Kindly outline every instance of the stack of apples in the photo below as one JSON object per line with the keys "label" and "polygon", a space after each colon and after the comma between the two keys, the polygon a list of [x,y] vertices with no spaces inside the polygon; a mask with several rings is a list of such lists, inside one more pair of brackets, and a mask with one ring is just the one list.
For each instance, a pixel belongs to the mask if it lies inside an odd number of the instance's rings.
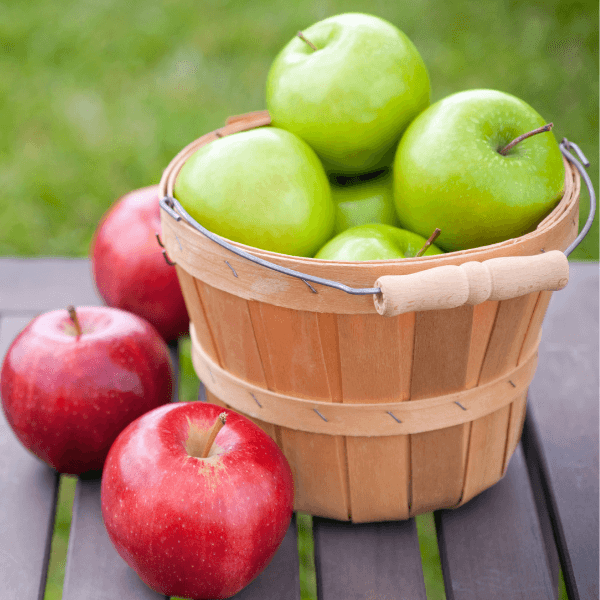
{"label": "stack of apples", "polygon": [[184,164],[175,182],[174,195],[194,219],[221,236],[251,246],[284,254],[344,261],[390,259],[414,256],[437,228],[441,231],[435,245],[428,246],[427,255],[488,245],[528,233],[549,213],[563,195],[564,169],[559,147],[547,123],[531,106],[509,94],[487,89],[461,91],[430,105],[430,80],[425,63],[411,40],[393,24],[372,15],[349,13],[330,17],[299,32],[277,55],[266,78],[266,99],[272,125],[223,137],[200,148]]}

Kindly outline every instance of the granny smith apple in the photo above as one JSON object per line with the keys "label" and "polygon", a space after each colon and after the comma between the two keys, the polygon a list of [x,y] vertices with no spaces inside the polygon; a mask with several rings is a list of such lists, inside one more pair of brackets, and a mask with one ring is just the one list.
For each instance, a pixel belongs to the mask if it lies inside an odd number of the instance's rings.
{"label": "granny smith apple", "polygon": [[336,209],[336,220],[333,234],[337,234],[354,226],[370,223],[382,223],[390,225],[399,225],[396,213],[393,198],[391,171],[387,170],[367,180],[360,179],[356,177],[342,183],[333,182],[331,188],[332,196]]}
{"label": "granny smith apple", "polygon": [[293,132],[307,141],[322,159],[328,172],[351,174],[370,171],[392,162],[394,149],[402,133],[414,117],[430,104],[430,82],[426,67],[417,49],[408,37],[394,25],[378,17],[357,13],[346,13],[325,19],[309,27],[289,42],[280,52],[272,64],[267,77],[266,103],[274,125]]}
{"label": "granny smith apple", "polygon": [[543,131],[520,141],[503,154],[504,149],[514,140],[545,125],[546,121],[528,104],[512,95],[493,90],[468,90],[451,95],[429,107],[412,122],[399,143],[394,162],[394,198],[401,225],[422,235],[428,235],[435,226],[443,230],[438,244],[445,250],[452,251],[488,245],[523,235],[532,230],[554,207],[562,196],[564,183],[564,167],[558,144],[551,131]]}
{"label": "granny smith apple", "polygon": [[[426,243],[427,239],[415,233],[386,224],[366,224],[351,228],[339,234],[326,243],[316,254],[315,258],[328,260],[347,261],[381,260],[414,257]],[[443,253],[436,245],[431,244],[424,253],[424,255],[433,255]]]}
{"label": "granny smith apple", "polygon": [[174,195],[193,218],[209,230],[225,238],[262,249],[296,256],[312,256],[331,236],[334,225],[334,209],[329,181],[322,165],[314,151],[296,135],[275,127],[263,127],[226,136],[201,147],[185,162],[175,182]]}

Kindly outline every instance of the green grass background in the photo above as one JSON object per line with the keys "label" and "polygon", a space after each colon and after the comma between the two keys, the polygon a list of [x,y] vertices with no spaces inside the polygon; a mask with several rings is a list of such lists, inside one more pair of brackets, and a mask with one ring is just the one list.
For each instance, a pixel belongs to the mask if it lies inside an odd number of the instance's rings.
{"label": "green grass background", "polygon": [[[91,238],[100,217],[117,198],[131,190],[158,182],[167,163],[186,143],[223,124],[227,116],[264,108],[264,83],[271,60],[296,31],[332,14],[351,11],[367,12],[389,19],[411,38],[423,56],[431,75],[433,102],[455,91],[472,88],[496,88],[524,99],[553,124],[557,140],[565,136],[579,144],[590,159],[590,176],[598,188],[598,3],[590,1],[548,0],[540,1],[414,0],[410,2],[318,0],[259,0],[166,1],[60,0],[6,1],[0,7],[0,256],[86,256]],[[59,598],[74,480],[63,479],[47,598]],[[431,515],[418,519],[430,598],[443,598]],[[571,258],[598,261],[598,218],[591,232]],[[186,366],[184,390],[192,398],[197,385],[190,365]],[[581,220],[586,218],[588,195],[582,191]],[[301,530],[310,529],[310,519],[301,518]],[[305,591],[310,589],[311,575],[308,567]]]}

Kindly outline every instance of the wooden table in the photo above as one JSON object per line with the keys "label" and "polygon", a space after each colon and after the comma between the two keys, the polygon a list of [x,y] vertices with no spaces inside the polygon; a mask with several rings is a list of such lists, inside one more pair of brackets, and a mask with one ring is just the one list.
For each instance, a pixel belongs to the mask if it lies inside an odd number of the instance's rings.
{"label": "wooden table", "polygon": [[[448,600],[547,599],[557,597],[559,563],[563,570],[569,598],[597,600],[599,596],[598,373],[598,264],[571,264],[571,281],[565,290],[554,294],[545,322],[538,370],[530,390],[529,409],[522,441],[511,461],[505,478],[458,510],[436,512],[435,520]],[[319,599],[383,599],[424,600],[426,596],[415,521],[355,525],[314,518],[315,554]],[[26,600],[43,597],[59,479],[57,474],[22,448],[0,414],[0,598]],[[114,551],[108,539],[100,516],[99,481],[80,479],[77,483],[65,578],[63,600],[153,599],[162,597],[145,586]],[[5,259],[0,259],[0,356],[4,356],[12,340],[35,314],[70,305],[100,304],[92,283],[88,261],[77,259]],[[268,599],[300,598],[297,536],[294,520],[280,549],[269,567],[235,598]],[[173,359],[177,362],[177,347],[172,348]]]}

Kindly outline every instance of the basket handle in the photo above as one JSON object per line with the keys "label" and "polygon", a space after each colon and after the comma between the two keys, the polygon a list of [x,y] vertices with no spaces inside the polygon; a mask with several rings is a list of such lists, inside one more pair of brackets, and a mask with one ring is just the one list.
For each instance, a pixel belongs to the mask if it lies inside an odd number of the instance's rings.
{"label": "basket handle", "polygon": [[568,284],[569,268],[567,256],[558,249],[535,256],[494,258],[481,262],[470,261],[459,266],[447,265],[407,275],[392,275],[380,277],[374,285],[381,290],[373,296],[376,311],[383,316],[394,316],[408,312],[454,308],[467,304],[478,304],[488,300],[504,300],[543,290],[554,291],[564,288]]}

